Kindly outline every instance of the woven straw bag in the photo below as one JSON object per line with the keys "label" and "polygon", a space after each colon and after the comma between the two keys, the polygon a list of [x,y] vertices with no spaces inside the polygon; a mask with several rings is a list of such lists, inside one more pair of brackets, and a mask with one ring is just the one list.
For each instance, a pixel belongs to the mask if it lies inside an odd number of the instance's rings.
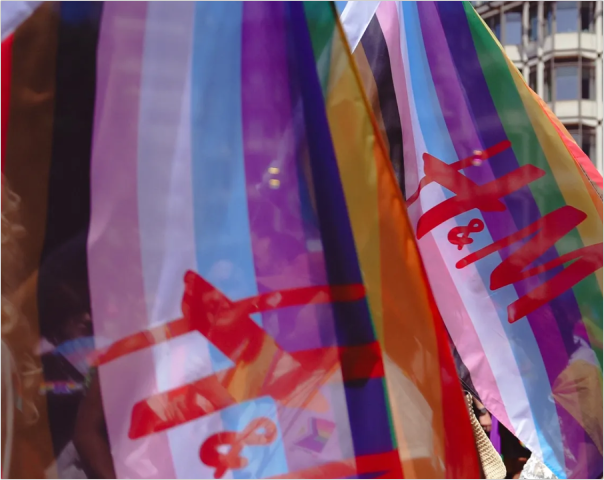
{"label": "woven straw bag", "polygon": [[500,456],[493,446],[474,413],[472,395],[466,394],[466,401],[475,440],[482,468],[486,479],[504,479],[506,476],[506,468]]}

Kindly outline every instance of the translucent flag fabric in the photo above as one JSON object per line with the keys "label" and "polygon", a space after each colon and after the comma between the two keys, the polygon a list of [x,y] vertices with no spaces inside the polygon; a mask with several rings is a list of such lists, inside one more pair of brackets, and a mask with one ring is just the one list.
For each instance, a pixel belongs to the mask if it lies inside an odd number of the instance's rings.
{"label": "translucent flag fabric", "polygon": [[[443,324],[434,305],[393,170],[366,99],[332,2],[66,2],[43,4],[3,42],[3,77],[10,67],[3,161],[3,347],[15,360],[8,380],[32,416],[25,421],[23,411],[12,412],[12,454],[2,462],[4,477],[123,478],[475,478],[479,475],[475,444]],[[27,388],[19,389],[26,357],[33,365]],[[12,232],[4,246],[5,218]],[[5,315],[4,304],[16,307]]]}

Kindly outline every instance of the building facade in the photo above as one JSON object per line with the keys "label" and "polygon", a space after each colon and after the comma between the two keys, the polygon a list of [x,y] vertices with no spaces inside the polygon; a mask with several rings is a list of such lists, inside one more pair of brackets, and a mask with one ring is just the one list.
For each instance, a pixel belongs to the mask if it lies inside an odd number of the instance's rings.
{"label": "building facade", "polygon": [[546,102],[601,172],[603,167],[603,2],[599,1],[524,1],[520,2],[507,1],[503,2],[473,2],[474,6],[504,47],[507,54],[523,75],[528,83]]}

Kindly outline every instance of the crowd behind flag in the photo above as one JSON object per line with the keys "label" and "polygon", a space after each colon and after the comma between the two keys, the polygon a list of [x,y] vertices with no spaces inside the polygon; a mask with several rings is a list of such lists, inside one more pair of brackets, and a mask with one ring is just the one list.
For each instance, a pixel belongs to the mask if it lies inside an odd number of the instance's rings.
{"label": "crowd behind flag", "polygon": [[602,177],[541,99],[530,90],[495,38],[468,2],[373,2],[372,9],[350,1],[342,11],[342,20],[380,130],[388,145],[392,161],[398,166],[409,214],[435,299],[457,350],[487,408],[559,477],[596,478],[602,469]]}
{"label": "crowd behind flag", "polygon": [[[365,96],[332,2],[60,2],[42,4],[3,41],[3,233],[6,191],[15,213],[5,219],[23,234],[11,256],[2,256],[3,306],[8,299],[22,315],[3,319],[3,343],[17,361],[28,353],[44,370],[36,396],[21,398],[38,408],[36,422],[15,424],[9,469],[3,458],[3,476],[14,477],[238,478],[477,478],[479,474],[475,443],[444,327],[431,296],[395,174]],[[19,343],[5,321],[29,326]],[[5,289],[5,278],[13,279],[14,289]]]}

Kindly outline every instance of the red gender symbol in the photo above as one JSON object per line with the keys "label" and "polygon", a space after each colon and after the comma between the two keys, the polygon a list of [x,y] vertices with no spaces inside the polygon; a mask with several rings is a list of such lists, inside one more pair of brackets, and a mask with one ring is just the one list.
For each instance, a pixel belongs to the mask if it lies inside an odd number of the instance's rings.
{"label": "red gender symbol", "polygon": [[[208,437],[201,447],[200,452],[200,458],[203,463],[211,467],[216,467],[214,478],[222,478],[228,469],[240,469],[248,466],[248,459],[240,455],[241,451],[245,445],[268,445],[274,442],[277,436],[277,427],[270,419],[263,417],[252,420],[242,432],[234,432],[228,431],[215,434]],[[218,451],[220,447],[225,445],[230,447],[228,452],[223,454]]]}

